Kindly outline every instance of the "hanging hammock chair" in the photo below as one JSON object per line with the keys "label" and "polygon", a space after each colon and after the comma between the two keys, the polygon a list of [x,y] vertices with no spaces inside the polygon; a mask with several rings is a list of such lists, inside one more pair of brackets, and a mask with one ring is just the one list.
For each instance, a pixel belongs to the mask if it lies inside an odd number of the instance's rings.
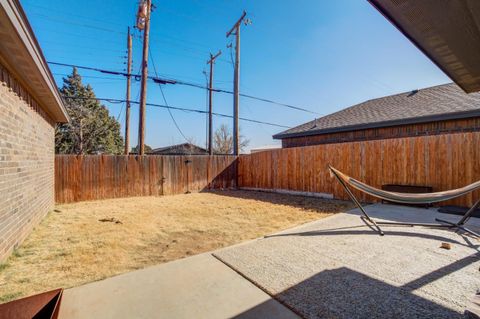
{"label": "hanging hammock chair", "polygon": [[371,186],[357,180],[343,173],[329,165],[329,169],[332,175],[336,177],[347,193],[352,200],[361,211],[364,219],[372,224],[382,236],[384,234],[378,225],[399,225],[420,226],[439,227],[458,228],[479,238],[480,235],[465,227],[464,226],[475,210],[480,204],[480,199],[466,212],[459,222],[455,223],[439,219],[435,219],[442,224],[422,223],[384,222],[376,221],[370,217],[360,203],[356,198],[348,186],[352,187],[371,196],[388,201],[403,204],[429,204],[449,200],[458,197],[463,196],[480,188],[480,180],[469,185],[457,189],[439,192],[415,194],[385,191]]}

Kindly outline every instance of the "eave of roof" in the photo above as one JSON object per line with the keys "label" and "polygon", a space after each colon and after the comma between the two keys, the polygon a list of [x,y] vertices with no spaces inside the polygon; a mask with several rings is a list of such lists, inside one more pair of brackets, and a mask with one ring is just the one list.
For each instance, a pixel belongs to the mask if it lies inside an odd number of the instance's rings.
{"label": "eave of roof", "polygon": [[68,122],[68,117],[65,106],[41,49],[26,16],[18,0],[0,0],[0,61],[15,77],[35,99],[46,113],[57,123]]}
{"label": "eave of roof", "polygon": [[408,118],[397,120],[386,121],[352,125],[323,129],[292,133],[281,133],[273,135],[273,139],[280,139],[309,136],[320,135],[332,133],[347,132],[369,129],[389,127],[413,124],[418,124],[441,121],[470,118],[475,117],[480,117],[480,109],[477,110],[458,112],[437,115],[433,115],[420,117]]}
{"label": "eave of roof", "polygon": [[480,50],[480,1],[421,0],[368,0],[372,5],[434,63],[466,92],[470,93],[480,91],[480,60],[477,55]]}

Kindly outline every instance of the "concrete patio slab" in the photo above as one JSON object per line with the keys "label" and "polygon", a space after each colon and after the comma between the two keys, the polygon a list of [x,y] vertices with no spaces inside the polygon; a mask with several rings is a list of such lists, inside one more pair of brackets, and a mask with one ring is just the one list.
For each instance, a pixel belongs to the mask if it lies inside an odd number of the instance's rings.
{"label": "concrete patio slab", "polygon": [[59,318],[67,318],[71,319],[82,318],[222,318],[263,318],[294,319],[299,317],[244,278],[208,253],[124,274],[101,281],[70,289],[65,290],[60,310]]}
{"label": "concrete patio slab", "polygon": [[[447,229],[400,226],[383,227],[386,236],[380,236],[363,223],[357,210],[339,214],[270,236],[215,252],[215,256],[276,298],[307,318],[462,318],[466,305],[480,287],[479,240],[457,234]],[[424,209],[393,205],[376,204],[367,207],[367,211],[375,218],[393,221],[434,222],[435,217],[456,221],[460,216],[441,214],[435,209]],[[470,219],[469,226],[476,231],[480,228],[480,220]],[[452,246],[451,250],[440,249],[441,242],[449,242]]]}

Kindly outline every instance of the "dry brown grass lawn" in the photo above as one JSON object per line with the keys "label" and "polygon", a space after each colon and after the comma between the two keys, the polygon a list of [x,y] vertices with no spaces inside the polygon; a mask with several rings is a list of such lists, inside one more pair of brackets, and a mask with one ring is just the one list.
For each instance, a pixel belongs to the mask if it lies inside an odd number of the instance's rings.
{"label": "dry brown grass lawn", "polygon": [[[61,205],[51,212],[4,264],[0,265],[0,302],[60,287],[67,288],[137,269],[216,249],[327,216],[351,207],[348,203],[321,199],[256,192],[236,191],[226,191],[161,197],[144,197],[117,199]],[[114,220],[101,222],[100,219]]]}

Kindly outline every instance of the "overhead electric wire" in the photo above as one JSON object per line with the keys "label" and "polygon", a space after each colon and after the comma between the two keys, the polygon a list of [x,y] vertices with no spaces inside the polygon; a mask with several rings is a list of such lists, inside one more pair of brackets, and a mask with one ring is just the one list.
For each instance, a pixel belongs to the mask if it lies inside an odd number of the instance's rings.
{"label": "overhead electric wire", "polygon": [[[76,50],[80,49],[84,49],[92,51],[99,50],[103,52],[111,52],[117,54],[123,54],[125,50],[117,49],[118,50],[111,49],[111,45],[107,48],[102,48],[91,46],[78,45],[77,43],[63,43],[55,41],[46,40],[41,42],[43,43],[41,44],[47,43],[51,45],[57,46],[61,46],[62,50],[69,49]],[[98,53],[96,53],[97,55],[98,57]],[[86,53],[81,53],[84,54]]]}
{"label": "overhead electric wire", "polygon": [[[48,61],[49,64],[64,66],[75,67],[81,69],[91,70],[103,73],[119,75],[126,76],[133,76],[136,80],[140,80],[140,75],[136,74],[130,74],[123,72],[100,69],[101,68],[88,67],[70,64]],[[308,109],[292,105],[274,101],[273,100],[257,97],[251,95],[240,93],[239,95],[243,97],[260,101],[281,106],[313,114],[319,114],[319,113]],[[156,83],[167,84],[176,84],[188,86],[206,90],[209,90],[209,88],[203,85],[174,79],[161,78],[157,77],[149,76],[147,77],[152,80]],[[233,92],[228,90],[212,88],[212,91],[220,93],[233,94]]]}
{"label": "overhead electric wire", "polygon": [[[185,141],[189,142],[189,141],[181,129],[174,117],[170,109],[171,108],[167,108],[169,114],[174,124],[178,131],[185,140]],[[156,76],[158,75],[157,72],[154,60],[152,57],[151,51],[149,47],[148,52],[149,50],[150,59],[152,62],[153,69]],[[158,84],[165,104],[166,105],[168,106],[168,103],[165,96],[162,86],[160,83]]]}
{"label": "overhead electric wire", "polygon": [[[62,10],[54,9],[50,7],[38,5],[39,4],[28,4],[28,7],[34,7],[48,12],[49,13],[55,12],[59,14],[60,15],[65,16],[67,15],[73,17],[94,21],[97,23],[106,24],[112,25],[118,27],[124,27],[124,25],[120,23],[117,23],[103,19],[97,19],[93,18],[90,16],[80,15],[76,13],[67,12]],[[38,14],[36,15],[43,14],[44,16],[44,12],[40,13],[35,12],[32,14]]]}
{"label": "overhead electric wire", "polygon": [[[27,6],[41,9],[31,13],[31,14],[43,17],[49,17],[46,19],[51,19],[57,22],[63,23],[76,24],[81,23],[86,26],[96,28],[98,27],[103,29],[105,24],[117,27],[125,27],[124,23],[115,22],[102,19],[97,19],[84,15],[80,15],[75,12],[73,13],[55,9],[49,8],[48,7],[35,4],[30,4]],[[168,34],[164,34],[160,33],[163,38],[155,41],[170,44],[176,46],[180,46],[189,50],[192,52],[194,51],[203,55],[208,54],[208,47],[200,43],[174,37]],[[193,16],[189,16],[171,9],[163,7],[161,11],[168,11],[177,16],[181,16],[188,19],[194,19]],[[77,20],[73,22],[64,20],[55,20],[57,16],[66,16],[73,17]],[[58,13],[53,17],[47,16],[45,10],[49,13]],[[187,43],[189,45],[175,43],[172,41]],[[113,29],[108,29],[103,31],[113,32]],[[202,19],[195,19],[196,22],[202,22]],[[205,48],[202,50],[193,47],[193,46]],[[135,18],[131,24],[135,26]],[[204,24],[202,27],[206,27]]]}
{"label": "overhead electric wire", "polygon": [[[162,108],[166,108],[174,110],[204,114],[208,113],[207,111],[196,109],[191,109],[187,108],[170,106],[159,104],[150,103],[146,103],[147,106],[150,106]],[[106,102],[119,104],[128,102],[124,99],[104,98],[72,97],[66,96],[62,96],[66,99],[89,100],[105,101]],[[243,121],[272,126],[284,128],[290,128],[289,126],[268,122],[256,120],[253,119],[240,117],[239,119]],[[234,116],[220,113],[212,112],[213,115],[221,117],[230,118]],[[137,101],[128,101],[132,104],[141,104]]]}
{"label": "overhead electric wire", "polygon": [[[109,77],[95,76],[82,75],[82,78],[100,79],[105,80],[109,80],[124,81],[124,79],[120,78]],[[64,73],[60,73],[52,72],[53,75],[62,76],[70,76],[71,74]]]}
{"label": "overhead electric wire", "polygon": [[120,31],[116,30],[93,25],[85,23],[70,21],[72,20],[65,20],[51,17],[51,16],[46,15],[38,13],[36,13],[32,14],[54,22],[66,24],[74,25],[86,28],[94,29],[100,31],[113,33],[118,34],[124,35],[127,33]]}
{"label": "overhead electric wire", "polygon": [[103,44],[123,45],[124,40],[111,41],[115,39],[120,39],[118,38],[114,38],[110,40],[99,39],[99,37],[97,36],[91,36],[83,34],[69,32],[62,29],[56,28],[53,31],[49,26],[51,25],[41,25],[35,28],[50,32],[54,32],[56,34],[61,34],[70,36],[72,39],[75,38],[80,38],[99,41]]}
{"label": "overhead electric wire", "polygon": [[101,69],[92,67],[88,67],[84,66],[70,64],[57,62],[47,61],[48,65],[49,64],[61,66],[75,67],[76,68],[81,69],[94,71],[107,74],[120,75],[128,77],[128,76],[139,77],[141,75],[137,75],[129,74],[125,72],[108,70]]}

